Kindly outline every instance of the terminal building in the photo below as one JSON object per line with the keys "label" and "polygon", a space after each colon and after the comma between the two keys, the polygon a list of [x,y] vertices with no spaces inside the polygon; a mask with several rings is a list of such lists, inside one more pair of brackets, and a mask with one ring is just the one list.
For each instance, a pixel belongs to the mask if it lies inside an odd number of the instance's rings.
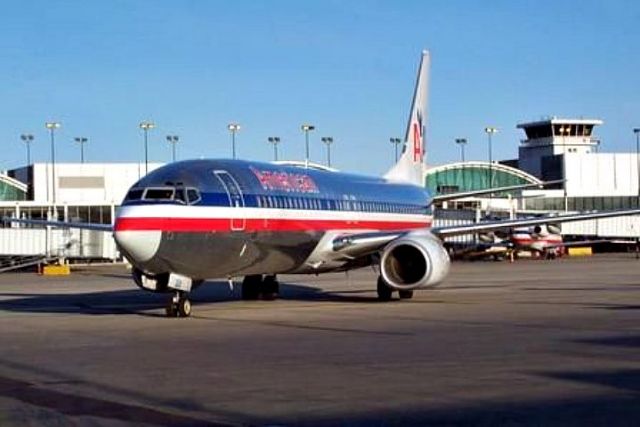
{"label": "terminal building", "polygon": [[[565,180],[553,188],[520,191],[480,198],[469,198],[445,203],[435,207],[435,222],[440,225],[477,221],[487,217],[509,217],[539,215],[559,212],[620,209],[639,207],[639,158],[637,153],[605,153],[599,150],[600,142],[594,135],[596,127],[603,121],[586,119],[562,119],[554,118],[518,124],[526,138],[519,142],[519,158],[490,163],[481,161],[458,162],[427,168],[424,185],[435,195],[525,184],[540,184],[544,181]],[[132,184],[145,174],[145,163],[59,163],[53,168],[50,163],[36,163],[0,174],[0,216],[36,219],[56,219],[66,221],[111,224],[118,206]],[[5,223],[0,230],[0,255],[45,255],[78,258],[117,259],[119,255],[109,233],[82,230],[45,229]],[[615,218],[562,224],[562,234],[575,236],[636,238],[640,235],[640,217]],[[154,163],[147,166],[149,171],[162,165]],[[457,238],[468,241],[474,236]]]}
{"label": "terminal building", "polygon": [[[558,180],[564,180],[563,184],[540,190],[526,190],[490,198],[471,198],[449,203],[442,207],[448,209],[477,209],[485,213],[517,215],[533,215],[582,211],[639,208],[639,153],[608,153],[600,151],[600,140],[594,135],[595,127],[602,124],[602,120],[582,119],[563,119],[554,117],[538,121],[522,123],[516,126],[525,132],[526,138],[520,141],[518,158],[493,163],[483,162],[462,162],[428,168],[425,178],[425,185],[435,194],[475,190],[503,186]],[[622,217],[562,224],[562,234],[607,237],[637,238],[640,234],[640,219],[636,217]]]}
{"label": "terminal building", "polygon": [[[115,211],[129,189],[145,172],[145,163],[55,163],[55,173],[51,163],[36,163],[0,174],[0,216],[27,219],[52,219],[64,221],[111,224],[115,215]],[[91,259],[119,259],[111,234],[98,231],[71,229],[61,229],[34,227],[14,223],[0,227],[0,257],[5,256],[4,260],[0,259],[0,269],[12,267],[2,264],[18,262],[10,257],[33,258],[34,262],[40,257],[57,257]],[[159,163],[151,163],[147,166],[149,171],[163,165]]]}

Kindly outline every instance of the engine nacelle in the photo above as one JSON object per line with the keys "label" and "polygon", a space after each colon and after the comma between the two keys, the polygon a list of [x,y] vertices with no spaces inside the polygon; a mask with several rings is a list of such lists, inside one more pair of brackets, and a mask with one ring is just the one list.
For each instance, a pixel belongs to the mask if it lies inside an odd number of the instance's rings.
{"label": "engine nacelle", "polygon": [[559,224],[547,224],[546,227],[549,233],[554,234],[561,234],[561,228]]}
{"label": "engine nacelle", "polygon": [[412,233],[395,240],[385,247],[382,253],[380,264],[382,277],[390,287],[399,290],[410,290],[423,287],[434,286],[440,283],[448,274],[450,263],[449,257],[440,240],[430,234],[416,233]]}
{"label": "engine nacelle", "polygon": [[549,233],[546,227],[544,227],[540,225],[537,225],[533,227],[532,232],[531,234],[535,237],[546,237]]}
{"label": "engine nacelle", "polygon": [[478,233],[478,240],[482,243],[490,244],[499,242],[500,240],[504,240],[510,238],[511,230],[496,230],[488,232]]}
{"label": "engine nacelle", "polygon": [[478,239],[480,242],[489,244],[495,242],[496,238],[495,234],[492,232],[487,232],[483,233],[479,233],[478,235]]}

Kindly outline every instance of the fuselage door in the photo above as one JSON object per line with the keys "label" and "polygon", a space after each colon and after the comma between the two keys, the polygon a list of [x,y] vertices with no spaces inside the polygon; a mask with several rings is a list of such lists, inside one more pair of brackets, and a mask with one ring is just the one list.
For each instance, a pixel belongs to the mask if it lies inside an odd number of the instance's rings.
{"label": "fuselage door", "polygon": [[245,206],[243,195],[237,182],[227,171],[221,170],[214,171],[215,176],[219,179],[227,193],[229,200],[230,207],[235,208],[230,219],[230,226],[232,231],[240,231],[245,229],[246,221],[243,209]]}

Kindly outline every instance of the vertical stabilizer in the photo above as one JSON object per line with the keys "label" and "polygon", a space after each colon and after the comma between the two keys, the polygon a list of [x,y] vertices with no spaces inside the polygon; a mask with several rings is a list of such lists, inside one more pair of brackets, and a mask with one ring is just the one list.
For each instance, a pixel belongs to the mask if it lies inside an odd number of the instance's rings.
{"label": "vertical stabilizer", "polygon": [[423,185],[425,145],[424,135],[427,121],[427,103],[429,78],[430,58],[429,52],[425,50],[422,54],[408,123],[401,157],[399,158],[397,162],[384,176],[386,179],[412,183],[416,185]]}

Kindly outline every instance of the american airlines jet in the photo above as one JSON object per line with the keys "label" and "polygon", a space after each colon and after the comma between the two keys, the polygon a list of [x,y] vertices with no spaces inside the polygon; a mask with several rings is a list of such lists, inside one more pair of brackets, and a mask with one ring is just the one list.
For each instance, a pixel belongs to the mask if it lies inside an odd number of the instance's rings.
{"label": "american airlines jet", "polygon": [[[532,219],[489,222],[449,227],[432,227],[432,203],[439,198],[430,196],[423,185],[424,145],[428,83],[429,53],[423,52],[407,128],[403,152],[397,163],[382,177],[368,177],[325,170],[239,160],[194,160],[172,163],[153,171],[133,185],[118,211],[113,227],[96,225],[43,222],[49,224],[107,230],[112,230],[117,246],[133,267],[133,279],[139,287],[154,292],[165,292],[171,295],[166,310],[168,317],[188,317],[191,313],[190,292],[206,279],[243,277],[242,295],[246,300],[272,296],[278,292],[277,274],[315,274],[347,270],[374,264],[380,264],[377,292],[380,300],[390,300],[396,290],[400,298],[411,298],[415,289],[434,287],[445,279],[451,262],[442,243],[444,237],[522,226],[624,215],[639,214],[640,210],[617,211]],[[460,193],[465,196],[490,192]],[[456,197],[449,194],[439,199]]]}

